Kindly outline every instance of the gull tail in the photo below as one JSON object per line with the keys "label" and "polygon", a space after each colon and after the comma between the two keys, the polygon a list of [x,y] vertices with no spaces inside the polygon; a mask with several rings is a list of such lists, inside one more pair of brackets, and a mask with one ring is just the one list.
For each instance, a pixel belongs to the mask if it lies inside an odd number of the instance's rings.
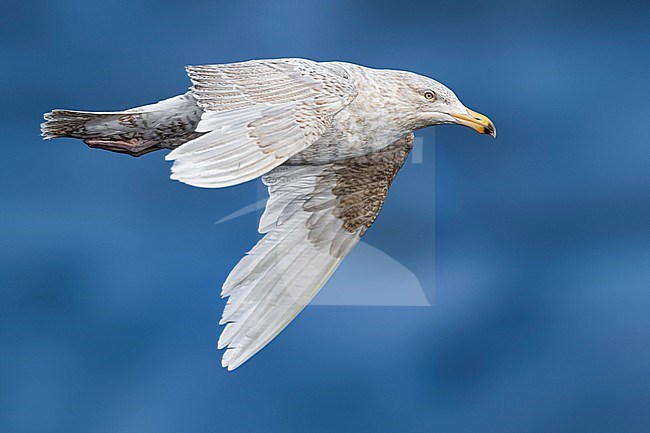
{"label": "gull tail", "polygon": [[45,139],[49,139],[61,137],[88,138],[91,134],[86,128],[86,124],[89,124],[92,120],[96,120],[100,121],[106,118],[110,119],[110,115],[90,112],[63,110],[54,110],[43,115],[46,122],[41,124],[41,129],[42,135]]}
{"label": "gull tail", "polygon": [[191,94],[187,93],[154,104],[116,112],[92,112],[56,109],[44,115],[45,122],[41,124],[41,132],[44,139],[67,137],[82,139],[88,146],[138,156],[163,148],[174,148],[203,134],[195,131],[202,113]]}

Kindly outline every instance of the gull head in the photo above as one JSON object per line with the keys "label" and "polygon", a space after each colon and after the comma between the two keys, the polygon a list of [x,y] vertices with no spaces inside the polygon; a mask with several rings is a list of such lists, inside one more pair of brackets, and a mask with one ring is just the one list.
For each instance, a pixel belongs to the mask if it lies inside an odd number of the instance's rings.
{"label": "gull head", "polygon": [[492,121],[486,116],[464,106],[452,90],[435,80],[409,72],[405,72],[400,81],[400,93],[399,98],[408,105],[410,117],[415,125],[416,129],[443,124],[457,124],[469,127],[482,134],[486,134],[496,138],[496,129]]}

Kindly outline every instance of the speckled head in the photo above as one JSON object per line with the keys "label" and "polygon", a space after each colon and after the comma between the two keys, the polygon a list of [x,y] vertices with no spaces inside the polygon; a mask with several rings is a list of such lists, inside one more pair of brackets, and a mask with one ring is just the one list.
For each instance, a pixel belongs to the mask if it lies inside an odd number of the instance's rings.
{"label": "speckled head", "polygon": [[399,79],[399,99],[409,107],[408,117],[412,120],[415,129],[442,124],[457,124],[470,127],[480,133],[490,135],[496,138],[496,129],[493,123],[488,117],[469,109],[463,105],[453,91],[439,82],[429,78],[414,73],[402,71],[389,71],[396,74]]}

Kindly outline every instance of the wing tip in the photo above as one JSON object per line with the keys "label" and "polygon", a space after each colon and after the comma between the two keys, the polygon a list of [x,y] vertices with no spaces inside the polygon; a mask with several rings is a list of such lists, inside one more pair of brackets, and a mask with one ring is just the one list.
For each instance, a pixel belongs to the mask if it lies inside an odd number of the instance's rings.
{"label": "wing tip", "polygon": [[247,357],[245,356],[237,356],[239,351],[235,348],[228,348],[224,353],[222,359],[222,367],[227,369],[227,371],[232,371],[236,369],[249,359],[252,355]]}

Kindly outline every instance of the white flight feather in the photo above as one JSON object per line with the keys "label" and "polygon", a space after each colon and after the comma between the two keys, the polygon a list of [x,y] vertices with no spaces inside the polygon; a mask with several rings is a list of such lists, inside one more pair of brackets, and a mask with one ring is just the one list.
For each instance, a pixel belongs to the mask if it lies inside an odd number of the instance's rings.
{"label": "white flight feather", "polygon": [[[335,178],[322,175],[329,166],[292,167],[283,166],[266,175],[264,180],[269,188],[270,197],[260,223],[260,232],[267,233],[232,271],[223,286],[222,296],[229,296],[220,324],[227,324],[219,339],[218,348],[227,348],[221,364],[231,370],[236,368],[260,350],[290,323],[297,314],[308,304],[339,265],[343,257],[360,239],[358,232],[350,233],[343,230],[342,223],[332,212],[334,204],[332,190],[335,185]],[[316,190],[319,197],[310,202]],[[313,228],[308,221],[319,221]],[[314,210],[304,206],[308,201]]]}

